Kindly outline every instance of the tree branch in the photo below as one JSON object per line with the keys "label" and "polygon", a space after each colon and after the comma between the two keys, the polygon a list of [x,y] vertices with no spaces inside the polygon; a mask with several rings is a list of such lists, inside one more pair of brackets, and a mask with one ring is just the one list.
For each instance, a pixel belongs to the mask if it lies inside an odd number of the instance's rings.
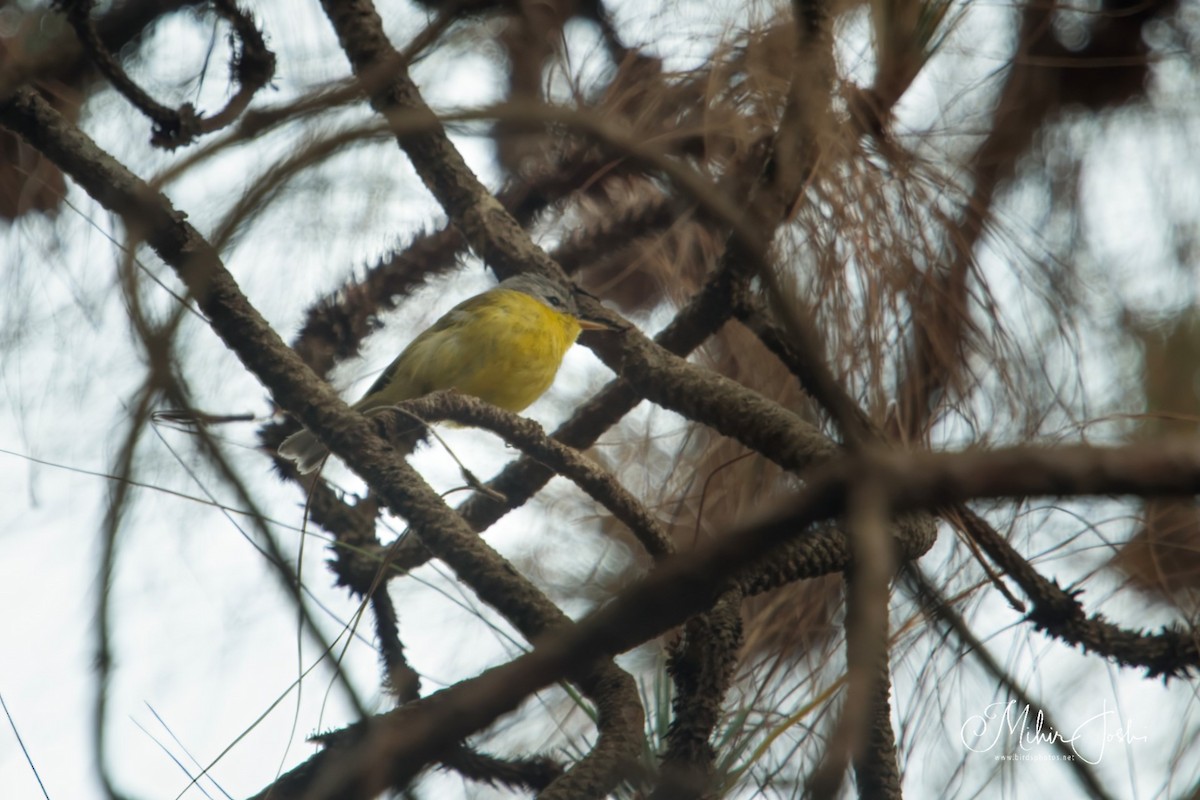
{"label": "tree branch", "polygon": [[[563,627],[539,641],[533,651],[400,711],[378,716],[363,746],[345,754],[322,753],[296,771],[319,770],[328,780],[314,797],[331,797],[353,782],[368,780],[385,763],[394,775],[412,775],[440,748],[490,724],[498,716],[516,708],[523,698],[598,658],[625,651],[713,606],[732,576],[765,556],[774,548],[795,539],[803,539],[813,524],[844,513],[849,490],[864,476],[877,484],[887,503],[897,510],[933,509],[976,498],[1020,498],[1037,495],[1104,495],[1118,493],[1193,495],[1200,491],[1200,443],[1175,441],[1114,448],[1083,447],[1048,449],[1020,448],[990,452],[945,454],[864,453],[822,470],[786,510],[764,522],[720,537],[702,549],[668,559],[660,568],[575,625]],[[1161,636],[1171,638],[1179,656],[1193,668],[1200,665],[1200,649],[1194,636],[1166,630]]]}
{"label": "tree branch", "polygon": [[[332,450],[357,471],[390,507],[420,532],[424,543],[486,601],[531,639],[569,622],[565,615],[468,529],[465,524],[375,432],[370,422],[350,409],[288,349],[248,301],[211,247],[160,194],[152,191],[34,94],[24,91],[0,106],[0,122],[36,145],[104,205],[122,216],[133,233],[140,234],[181,277],[213,328],[249,369],[271,389],[277,401],[330,444]],[[583,668],[576,679],[597,704],[601,737],[596,747],[564,780],[588,795],[611,785],[620,763],[639,747],[642,711],[632,679],[609,662]]]}

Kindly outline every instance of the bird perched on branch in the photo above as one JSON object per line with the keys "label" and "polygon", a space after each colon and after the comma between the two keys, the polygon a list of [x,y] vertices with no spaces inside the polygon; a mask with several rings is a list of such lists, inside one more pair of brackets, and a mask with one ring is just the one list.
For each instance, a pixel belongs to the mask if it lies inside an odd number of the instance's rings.
{"label": "bird perched on branch", "polygon": [[[365,413],[436,391],[454,389],[515,413],[524,410],[550,387],[565,354],[582,330],[610,330],[609,325],[581,318],[573,294],[555,281],[536,273],[511,277],[491,289],[461,302],[419,335],[391,363],[353,408]],[[286,438],[277,450],[280,456],[293,460],[302,474],[314,471],[328,455],[328,449],[306,428]]]}

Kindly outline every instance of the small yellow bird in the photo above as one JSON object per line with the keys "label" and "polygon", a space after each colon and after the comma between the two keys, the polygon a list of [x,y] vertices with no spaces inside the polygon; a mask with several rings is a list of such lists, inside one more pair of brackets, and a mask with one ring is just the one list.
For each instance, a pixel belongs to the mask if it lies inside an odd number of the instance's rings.
{"label": "small yellow bird", "polygon": [[[566,288],[541,275],[529,274],[507,279],[494,288],[461,302],[419,335],[391,363],[353,408],[364,413],[440,390],[454,389],[513,412],[524,410],[550,387],[565,354],[582,330],[610,330],[608,325],[581,319],[574,298]],[[306,474],[319,467],[329,450],[306,428],[284,439],[278,450],[280,456],[296,461],[299,472]]]}

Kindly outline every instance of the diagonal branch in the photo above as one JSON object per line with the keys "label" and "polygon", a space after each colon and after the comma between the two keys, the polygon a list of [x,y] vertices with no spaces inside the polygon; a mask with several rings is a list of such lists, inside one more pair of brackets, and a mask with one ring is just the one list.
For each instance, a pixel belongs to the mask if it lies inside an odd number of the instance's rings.
{"label": "diagonal branch", "polygon": [[91,60],[120,93],[153,122],[152,144],[169,149],[189,144],[198,136],[218,130],[232,123],[248,106],[253,96],[271,80],[275,70],[275,56],[266,46],[262,33],[248,14],[237,7],[233,0],[216,0],[211,4],[215,12],[229,21],[236,35],[237,46],[231,59],[231,74],[240,87],[222,110],[207,118],[188,102],[178,109],[171,109],[157,102],[128,75],[102,41],[91,15],[94,0],[62,0],[66,15]]}
{"label": "diagonal branch", "polygon": [[397,413],[384,412],[373,415],[388,426],[391,438],[412,433],[413,416],[425,423],[448,420],[489,430],[557,474],[570,480],[627,526],[651,556],[659,560],[675,552],[674,544],[657,520],[607,471],[585,458],[575,450],[547,437],[537,423],[474,398],[454,392],[437,392],[396,405]]}
{"label": "diagonal branch", "polygon": [[1197,646],[1194,641],[1181,640],[1171,629],[1165,628],[1158,634],[1122,629],[1098,614],[1088,617],[1078,599],[1082,590],[1067,590],[1043,576],[994,529],[980,516],[964,506],[959,506],[946,518],[960,528],[983,549],[996,564],[1017,583],[1032,601],[1032,608],[1026,617],[1036,628],[1073,646],[1079,645],[1084,651],[1097,652],[1125,666],[1145,667],[1148,677],[1177,677],[1189,674],[1197,667],[1191,656]]}
{"label": "diagonal branch", "polygon": [[[442,747],[488,725],[499,716],[516,708],[523,698],[595,659],[625,651],[711,607],[733,576],[787,542],[805,538],[813,524],[845,512],[848,493],[864,475],[876,483],[889,505],[899,511],[938,508],[976,498],[1022,498],[1034,495],[1080,495],[1141,494],[1193,495],[1200,491],[1200,443],[1168,442],[1115,448],[1078,447],[1051,449],[1017,448],[986,453],[928,454],[867,453],[845,460],[816,476],[785,511],[762,523],[720,537],[702,549],[675,557],[587,618],[543,638],[531,652],[400,711],[375,717],[363,746],[346,753],[322,753],[282,779],[276,788],[283,789],[313,770],[327,777],[316,797],[332,797],[348,785],[413,774]],[[1190,633],[1166,630],[1157,636],[1170,640],[1183,666],[1200,667],[1200,646]],[[377,776],[380,764],[387,764],[391,775]]]}
{"label": "diagonal branch", "polygon": [[[373,72],[382,62],[393,65],[392,81],[371,93],[371,105],[386,118],[423,181],[476,252],[480,253],[502,278],[525,271],[561,276],[561,270],[471,172],[430,108],[423,101],[400,58],[384,34],[380,18],[369,0],[325,0],[323,5],[356,72]],[[618,337],[593,337],[593,350],[645,398],[706,424],[758,451],[790,470],[803,468],[833,447],[819,432],[777,404],[732,381],[684,361],[632,329]],[[725,221],[735,227],[735,240],[755,264],[766,264],[761,241],[751,233],[738,212],[730,210]],[[600,319],[602,308],[584,306],[585,313]],[[712,199],[716,194],[697,188],[696,193]],[[674,178],[686,174],[679,169]]]}
{"label": "diagonal branch", "polygon": [[[730,269],[717,271],[656,338],[659,345],[680,355],[691,352],[729,318],[728,295],[739,281]],[[556,474],[535,460],[525,457],[510,464],[487,485],[489,493],[477,493],[459,507],[459,513],[476,532],[485,530],[510,511],[531,499]],[[553,434],[553,438],[569,447],[584,449],[594,444],[600,435],[633,409],[641,399],[624,380],[617,378],[577,409]],[[431,556],[417,541],[404,543],[393,556],[393,565],[402,573],[428,562]],[[505,498],[504,503],[494,499],[497,494]]]}
{"label": "diagonal branch", "polygon": [[[122,216],[132,232],[143,237],[179,275],[216,332],[252,373],[270,388],[278,402],[309,427],[320,432],[331,448],[373,487],[388,507],[420,531],[424,543],[487,603],[497,609],[529,639],[570,624],[566,616],[468,528],[374,430],[373,424],[347,407],[282,341],[247,299],[212,248],[162,194],[153,191],[30,91],[21,91],[8,103],[0,103],[0,122],[36,145],[106,207]],[[590,770],[576,769],[557,783],[587,796],[606,792],[624,759],[635,753],[640,741],[642,712],[633,680],[608,661],[582,667],[574,678],[597,705],[601,736],[596,748],[582,761]],[[446,752],[447,742],[433,756]]]}

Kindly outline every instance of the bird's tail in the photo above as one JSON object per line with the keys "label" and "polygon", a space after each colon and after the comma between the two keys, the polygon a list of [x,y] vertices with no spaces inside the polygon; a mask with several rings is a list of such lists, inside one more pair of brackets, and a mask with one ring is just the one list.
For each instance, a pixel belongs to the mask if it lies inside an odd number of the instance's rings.
{"label": "bird's tail", "polygon": [[307,429],[302,430],[288,437],[279,445],[278,452],[280,456],[296,462],[297,470],[302,474],[309,474],[319,467],[330,452],[319,440],[316,436]]}

